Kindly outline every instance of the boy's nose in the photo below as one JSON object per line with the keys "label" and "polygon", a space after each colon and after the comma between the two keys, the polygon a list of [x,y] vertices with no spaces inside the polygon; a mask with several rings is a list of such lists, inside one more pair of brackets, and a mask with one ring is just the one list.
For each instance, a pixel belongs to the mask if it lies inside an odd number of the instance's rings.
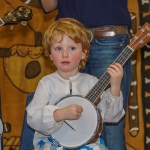
{"label": "boy's nose", "polygon": [[63,50],[62,53],[63,58],[64,57],[68,57],[69,55],[67,50]]}

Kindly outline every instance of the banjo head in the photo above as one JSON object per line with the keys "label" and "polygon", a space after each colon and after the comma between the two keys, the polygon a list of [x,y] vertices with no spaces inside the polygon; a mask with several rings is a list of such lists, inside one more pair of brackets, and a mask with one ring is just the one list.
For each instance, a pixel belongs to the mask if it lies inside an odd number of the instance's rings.
{"label": "banjo head", "polygon": [[[61,108],[68,106],[68,105],[77,104],[83,107],[83,111],[81,116],[80,119],[76,120],[66,120],[66,122],[70,125],[68,125],[64,122],[61,128],[52,134],[52,137],[58,141],[60,145],[64,146],[64,147],[72,149],[77,148],[81,146],[90,142],[95,136],[99,127],[99,125],[101,122],[101,117],[99,111],[97,111],[96,107],[89,101],[86,99],[80,96],[69,96],[59,101],[56,105],[60,107]],[[76,130],[74,130],[70,127],[72,127]]]}

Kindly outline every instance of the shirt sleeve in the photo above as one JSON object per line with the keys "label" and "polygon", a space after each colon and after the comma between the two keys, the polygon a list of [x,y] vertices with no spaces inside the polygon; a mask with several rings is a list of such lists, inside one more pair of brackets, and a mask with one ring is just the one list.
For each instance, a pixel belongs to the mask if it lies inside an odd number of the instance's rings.
{"label": "shirt sleeve", "polygon": [[101,115],[104,122],[115,123],[116,123],[124,116],[125,112],[123,108],[123,98],[122,93],[120,90],[120,95],[119,97],[113,96],[111,95],[110,90],[109,88],[108,90],[107,90],[102,94],[100,103],[99,103],[97,107],[100,109]]}
{"label": "shirt sleeve", "polygon": [[[58,107],[54,105],[50,105],[49,102],[49,97],[50,91],[49,87],[47,87],[45,82],[40,81],[35,92],[33,99],[29,105],[26,109],[27,113],[27,122],[29,126],[40,133],[45,135],[49,135],[55,131],[59,128],[61,127],[63,122],[57,122],[54,120],[53,113]],[[46,90],[48,89],[49,91]]]}

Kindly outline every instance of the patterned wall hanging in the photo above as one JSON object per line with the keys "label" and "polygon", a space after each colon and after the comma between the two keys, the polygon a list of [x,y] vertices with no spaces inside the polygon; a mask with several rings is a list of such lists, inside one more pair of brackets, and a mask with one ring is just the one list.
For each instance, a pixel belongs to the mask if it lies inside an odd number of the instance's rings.
{"label": "patterned wall hanging", "polygon": [[[141,65],[142,83],[142,99],[143,103],[144,125],[145,133],[144,142],[145,150],[150,150],[150,43],[148,43],[147,46],[143,47],[141,51]],[[139,0],[139,9],[140,23],[141,27],[145,22],[150,22],[150,4],[149,0]]]}

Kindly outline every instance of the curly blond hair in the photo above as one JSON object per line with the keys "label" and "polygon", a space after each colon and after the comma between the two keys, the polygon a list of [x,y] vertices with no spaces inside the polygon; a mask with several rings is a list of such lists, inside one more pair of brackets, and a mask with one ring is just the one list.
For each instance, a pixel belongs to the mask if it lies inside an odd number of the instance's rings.
{"label": "curly blond hair", "polygon": [[62,18],[52,23],[46,31],[44,35],[44,40],[43,44],[45,49],[47,50],[50,55],[51,53],[51,49],[50,49],[53,39],[54,41],[55,36],[62,36],[62,39],[64,35],[66,35],[70,38],[76,43],[81,43],[83,52],[86,54],[86,58],[80,62],[79,66],[79,70],[80,68],[84,68],[89,54],[90,44],[90,43],[92,39],[92,34],[83,24],[76,20],[72,18]]}

